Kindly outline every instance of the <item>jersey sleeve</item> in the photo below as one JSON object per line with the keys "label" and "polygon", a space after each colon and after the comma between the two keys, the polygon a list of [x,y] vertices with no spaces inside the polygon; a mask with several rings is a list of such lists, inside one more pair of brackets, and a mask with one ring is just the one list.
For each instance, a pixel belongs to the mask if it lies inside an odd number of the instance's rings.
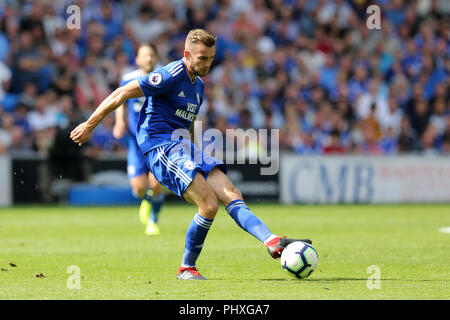
{"label": "jersey sleeve", "polygon": [[146,75],[142,76],[137,79],[140,87],[142,91],[146,97],[159,95],[164,94],[168,92],[172,89],[174,83],[174,79],[165,69],[159,69]]}
{"label": "jersey sleeve", "polygon": [[122,79],[119,86],[121,87],[122,86],[126,85],[129,81],[128,80],[124,80]]}

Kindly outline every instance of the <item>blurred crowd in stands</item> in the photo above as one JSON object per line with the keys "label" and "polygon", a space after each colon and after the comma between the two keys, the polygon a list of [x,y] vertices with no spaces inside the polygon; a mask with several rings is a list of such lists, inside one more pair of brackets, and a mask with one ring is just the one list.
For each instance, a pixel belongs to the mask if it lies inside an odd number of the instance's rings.
{"label": "blurred crowd in stands", "polygon": [[[280,128],[280,149],[303,154],[346,154],[387,155],[411,152],[431,154],[450,154],[450,27],[449,22],[450,2],[445,0],[381,0],[377,1],[351,0],[141,0],[103,1],[73,0],[22,1],[16,0],[0,0],[0,153],[35,150],[46,156],[70,156],[76,161],[79,150],[68,138],[68,133],[73,126],[86,119],[105,97],[118,87],[123,74],[136,68],[134,64],[135,50],[141,42],[152,42],[158,47],[161,65],[182,58],[185,35],[193,28],[206,28],[218,37],[215,61],[210,74],[203,79],[206,84],[205,98],[200,117],[208,126],[224,130],[228,128]],[[126,144],[113,138],[114,117],[110,116],[96,130],[86,150],[94,156],[100,152],[124,152]],[[371,3],[381,7],[381,29],[370,30],[365,23],[368,17],[366,9]],[[81,9],[81,29],[67,29],[67,6],[75,4]]]}

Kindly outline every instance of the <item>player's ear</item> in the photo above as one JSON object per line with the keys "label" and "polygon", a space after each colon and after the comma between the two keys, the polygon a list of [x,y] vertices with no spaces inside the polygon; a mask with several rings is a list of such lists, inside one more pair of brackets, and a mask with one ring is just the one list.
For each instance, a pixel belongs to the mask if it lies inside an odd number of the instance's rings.
{"label": "player's ear", "polygon": [[184,58],[188,59],[189,55],[190,54],[188,50],[184,50]]}

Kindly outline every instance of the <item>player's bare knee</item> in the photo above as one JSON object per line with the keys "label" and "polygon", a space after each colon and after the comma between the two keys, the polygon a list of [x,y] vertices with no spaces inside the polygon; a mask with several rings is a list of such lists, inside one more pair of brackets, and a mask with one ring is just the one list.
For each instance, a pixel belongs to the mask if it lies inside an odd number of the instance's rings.
{"label": "player's bare knee", "polygon": [[213,198],[210,198],[206,203],[204,208],[206,212],[207,212],[210,217],[214,217],[216,214],[218,210],[218,206],[217,199]]}
{"label": "player's bare knee", "polygon": [[161,184],[157,181],[151,181],[150,183],[150,187],[153,192],[154,195],[158,195],[162,192],[162,188]]}
{"label": "player's bare knee", "polygon": [[145,196],[146,192],[146,188],[144,187],[137,186],[133,186],[132,189],[134,195],[139,198],[143,198]]}
{"label": "player's bare knee", "polygon": [[215,216],[218,210],[218,205],[216,197],[213,195],[207,195],[202,201],[201,205],[199,207],[199,211],[200,209],[202,215],[209,219],[213,219]]}

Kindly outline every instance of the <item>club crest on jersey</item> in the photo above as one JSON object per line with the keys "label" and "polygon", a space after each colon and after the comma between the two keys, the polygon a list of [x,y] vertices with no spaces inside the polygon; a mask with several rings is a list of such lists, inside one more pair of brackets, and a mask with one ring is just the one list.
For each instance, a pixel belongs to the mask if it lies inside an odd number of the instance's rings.
{"label": "club crest on jersey", "polygon": [[149,75],[149,80],[150,84],[155,85],[159,85],[161,83],[162,79],[162,77],[160,73],[153,73]]}
{"label": "club crest on jersey", "polygon": [[194,161],[188,160],[184,163],[184,167],[188,170],[193,170],[195,168],[195,164],[192,162]]}

